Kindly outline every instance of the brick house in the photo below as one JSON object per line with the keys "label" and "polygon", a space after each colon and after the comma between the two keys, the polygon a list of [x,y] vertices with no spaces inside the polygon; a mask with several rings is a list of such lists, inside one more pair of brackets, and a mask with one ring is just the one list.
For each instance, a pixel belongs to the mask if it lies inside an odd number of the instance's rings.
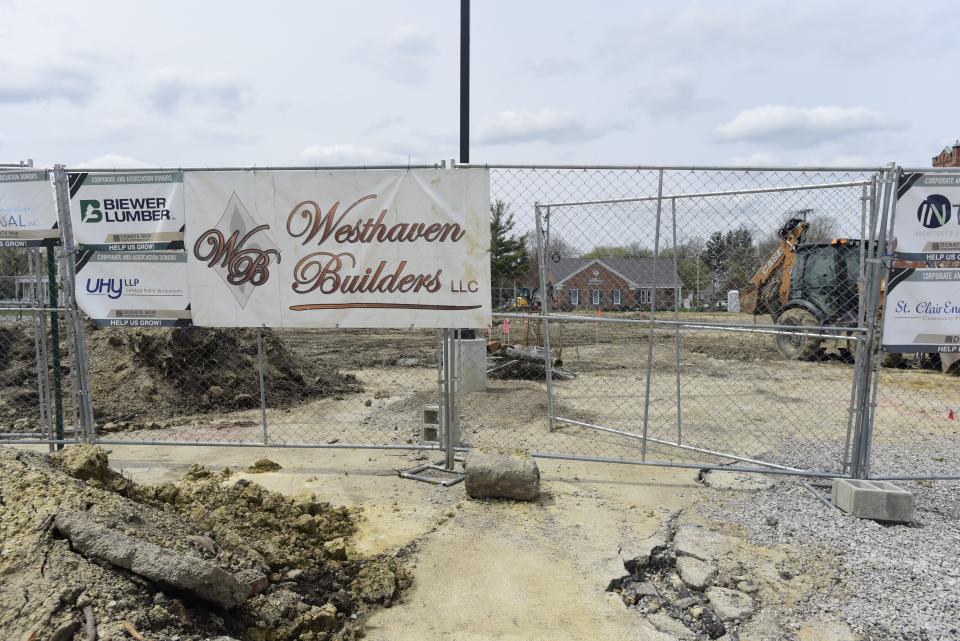
{"label": "brick house", "polygon": [[656,278],[653,258],[564,258],[548,264],[549,278],[554,287],[550,305],[555,309],[565,311],[602,309],[606,311],[636,309],[649,309],[655,290],[657,309],[673,308],[675,293],[681,293],[682,285],[670,259],[656,260]]}
{"label": "brick house", "polygon": [[937,156],[932,159],[932,163],[934,167],[960,167],[960,141],[956,141],[952,147],[948,146]]}

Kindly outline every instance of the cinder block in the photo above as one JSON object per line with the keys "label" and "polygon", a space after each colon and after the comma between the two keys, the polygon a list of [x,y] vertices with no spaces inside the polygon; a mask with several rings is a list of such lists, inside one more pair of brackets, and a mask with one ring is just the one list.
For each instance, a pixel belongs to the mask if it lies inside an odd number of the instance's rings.
{"label": "cinder block", "polygon": [[914,518],[914,501],[913,494],[889,482],[853,479],[834,479],[832,491],[833,504],[846,513],[861,518],[884,521],[911,522]]}
{"label": "cinder block", "polygon": [[421,428],[420,444],[428,444],[440,442],[440,437],[439,426],[435,425],[423,425]]}
{"label": "cinder block", "polygon": [[440,425],[439,410],[439,405],[435,404],[428,404],[423,406],[423,416],[422,423],[425,425]]}

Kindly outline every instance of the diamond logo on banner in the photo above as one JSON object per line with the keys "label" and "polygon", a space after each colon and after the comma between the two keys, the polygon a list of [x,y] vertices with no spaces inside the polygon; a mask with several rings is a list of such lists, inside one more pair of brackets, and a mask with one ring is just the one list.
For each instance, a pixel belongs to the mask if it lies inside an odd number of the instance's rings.
{"label": "diamond logo on banner", "polygon": [[[243,246],[236,245],[235,250],[241,250],[248,255],[262,255],[270,250],[277,251],[277,245],[266,231],[252,235],[251,232],[258,226],[255,219],[234,191],[224,212],[214,227],[226,239],[236,238]],[[212,266],[227,286],[237,301],[241,308],[245,308],[256,286],[255,282],[248,280],[239,283],[231,282],[231,273],[232,261],[225,260],[218,262]],[[249,234],[251,237],[243,243]]]}

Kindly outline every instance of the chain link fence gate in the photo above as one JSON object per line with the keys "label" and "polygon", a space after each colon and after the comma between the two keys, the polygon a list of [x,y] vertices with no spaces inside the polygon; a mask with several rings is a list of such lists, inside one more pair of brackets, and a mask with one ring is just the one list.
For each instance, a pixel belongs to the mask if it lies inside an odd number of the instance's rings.
{"label": "chain link fence gate", "polygon": [[[63,284],[60,278],[64,256],[59,246],[27,247],[12,241],[0,248],[0,443],[47,444],[51,450],[82,441],[75,418],[78,406],[74,401],[76,369],[70,360],[74,338],[64,314],[68,307],[61,306]],[[0,207],[1,226],[15,232],[20,223],[21,211]],[[0,171],[32,168],[32,161],[0,165]]]}
{"label": "chain link fence gate", "polygon": [[[545,457],[697,467],[714,466],[830,476],[858,473],[862,459],[859,427],[873,358],[878,315],[867,312],[870,291],[878,291],[880,245],[862,240],[878,237],[881,212],[880,191],[890,189],[892,173],[873,170],[804,169],[799,170],[493,166],[491,184],[493,207],[512,213],[515,234],[526,233],[526,259],[493,275],[493,286],[525,292],[529,298],[499,309],[491,336],[494,346],[506,345],[491,362],[491,398],[466,402],[465,433],[471,444],[523,447]],[[482,406],[499,400],[500,417],[519,417],[484,425]],[[783,282],[781,242],[790,243],[789,258],[798,268]],[[744,300],[757,273],[754,301]],[[793,251],[801,231],[804,246]]]}

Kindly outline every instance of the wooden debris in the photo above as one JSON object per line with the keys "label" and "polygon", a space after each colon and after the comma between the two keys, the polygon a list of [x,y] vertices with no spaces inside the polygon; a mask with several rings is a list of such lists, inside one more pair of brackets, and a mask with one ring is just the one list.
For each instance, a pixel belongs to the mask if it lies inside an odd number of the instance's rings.
{"label": "wooden debris", "polygon": [[123,621],[122,625],[125,631],[136,641],[146,641],[145,637],[139,633],[136,629],[131,623],[127,621]]}

